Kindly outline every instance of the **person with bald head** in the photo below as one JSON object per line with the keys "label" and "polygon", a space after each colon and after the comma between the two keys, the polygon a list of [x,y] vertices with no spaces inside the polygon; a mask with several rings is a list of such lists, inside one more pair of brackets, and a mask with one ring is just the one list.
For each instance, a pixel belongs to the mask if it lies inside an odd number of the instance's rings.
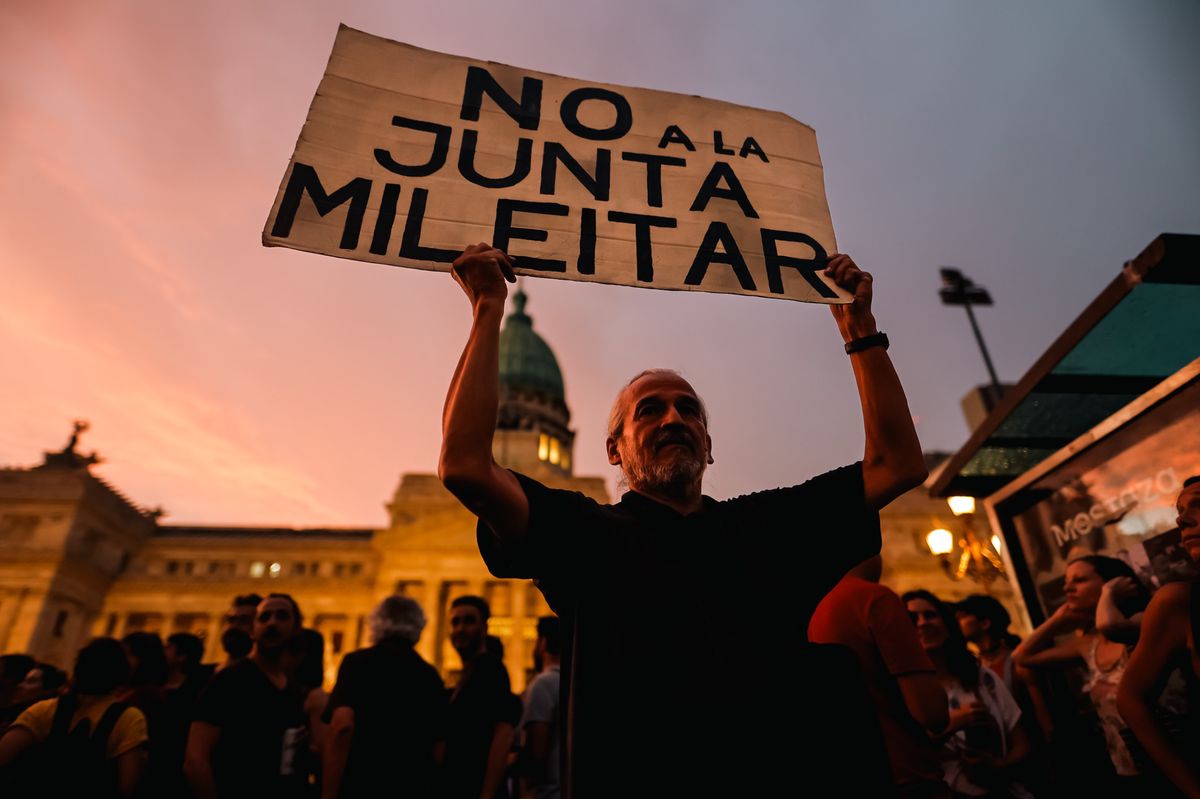
{"label": "person with bald head", "polygon": [[[927,472],[905,396],[872,313],[872,278],[844,254],[829,258],[824,274],[854,298],[849,304],[831,306],[858,386],[865,427],[864,459],[797,484],[718,502],[703,493],[702,479],[715,454],[707,409],[693,386],[674,370],[642,371],[618,392],[605,439],[608,462],[620,468],[629,489],[615,505],[601,505],[578,493],[555,489],[499,466],[491,455],[499,397],[499,334],[513,261],[500,249],[482,243],[467,247],[451,270],[471,306],[474,321],[445,402],[439,475],[447,488],[479,518],[477,540],[488,569],[498,577],[535,579],[562,620],[564,643],[562,674],[566,707],[564,792],[569,796],[772,795],[813,769],[853,758],[853,745],[835,750],[819,737],[821,685],[806,647],[807,622],[817,604],[849,568],[880,551],[878,509],[924,480]],[[757,412],[750,396],[743,412]]]}

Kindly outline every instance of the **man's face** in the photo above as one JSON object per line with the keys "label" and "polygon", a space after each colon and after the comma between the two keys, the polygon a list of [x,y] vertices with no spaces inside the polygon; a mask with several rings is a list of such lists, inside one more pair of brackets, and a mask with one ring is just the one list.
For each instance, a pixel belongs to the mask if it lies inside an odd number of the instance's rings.
{"label": "man's face", "polygon": [[450,616],[450,638],[452,645],[461,657],[465,660],[475,656],[482,651],[487,633],[487,625],[482,619],[478,608],[468,605],[459,605],[451,609]]}
{"label": "man's face", "polygon": [[1180,530],[1182,544],[1191,559],[1196,563],[1200,563],[1200,483],[1194,483],[1183,490],[1178,497],[1176,506],[1178,511],[1177,524]]}
{"label": "man's face", "polygon": [[639,379],[625,389],[626,400],[620,436],[607,442],[610,463],[621,466],[631,489],[667,490],[698,484],[711,457],[711,443],[701,402],[689,383],[676,375],[652,374]]}
{"label": "man's face", "polygon": [[297,631],[295,614],[291,603],[285,599],[275,597],[265,599],[259,604],[253,627],[253,638],[258,648],[266,650],[276,650],[286,645]]}
{"label": "man's face", "polygon": [[225,619],[225,629],[233,628],[242,630],[249,635],[253,633],[257,607],[253,605],[233,605],[226,614]]}

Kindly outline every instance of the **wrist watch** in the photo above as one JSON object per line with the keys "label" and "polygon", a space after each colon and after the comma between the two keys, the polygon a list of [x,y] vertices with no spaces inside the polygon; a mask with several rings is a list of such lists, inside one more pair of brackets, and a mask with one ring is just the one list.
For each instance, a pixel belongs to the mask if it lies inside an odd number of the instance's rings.
{"label": "wrist watch", "polygon": [[890,342],[886,334],[882,332],[876,332],[876,333],[860,338],[849,341],[845,345],[845,353],[851,354],[865,350],[873,347],[880,346],[887,350]]}

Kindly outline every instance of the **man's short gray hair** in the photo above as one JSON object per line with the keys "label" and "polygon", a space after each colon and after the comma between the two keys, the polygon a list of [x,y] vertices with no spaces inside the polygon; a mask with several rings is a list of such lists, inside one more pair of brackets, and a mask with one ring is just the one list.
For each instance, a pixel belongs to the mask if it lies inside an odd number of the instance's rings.
{"label": "man's short gray hair", "polygon": [[383,599],[372,611],[367,622],[373,644],[391,637],[398,637],[416,645],[426,624],[426,617],[421,607],[414,599],[401,595],[392,595]]}
{"label": "man's short gray hair", "polygon": [[[611,409],[608,426],[608,437],[616,439],[621,436],[627,408],[627,395],[629,387],[642,378],[650,376],[671,376],[687,382],[685,378],[676,370],[664,368],[654,368],[644,370],[633,377],[620,390]],[[706,425],[708,420],[707,411],[702,399],[697,394],[702,416]]]}

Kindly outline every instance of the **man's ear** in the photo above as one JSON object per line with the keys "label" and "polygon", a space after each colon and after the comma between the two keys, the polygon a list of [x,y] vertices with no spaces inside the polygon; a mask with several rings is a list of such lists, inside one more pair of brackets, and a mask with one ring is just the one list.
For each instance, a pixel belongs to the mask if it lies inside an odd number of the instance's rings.
{"label": "man's ear", "polygon": [[710,436],[706,433],[705,439],[706,443],[707,457],[707,463],[711,465],[711,464],[715,463],[712,452],[712,441]]}
{"label": "man's ear", "polygon": [[617,466],[621,465],[621,459],[617,442],[614,438],[608,437],[606,440],[606,449],[608,456],[609,463],[612,465]]}

